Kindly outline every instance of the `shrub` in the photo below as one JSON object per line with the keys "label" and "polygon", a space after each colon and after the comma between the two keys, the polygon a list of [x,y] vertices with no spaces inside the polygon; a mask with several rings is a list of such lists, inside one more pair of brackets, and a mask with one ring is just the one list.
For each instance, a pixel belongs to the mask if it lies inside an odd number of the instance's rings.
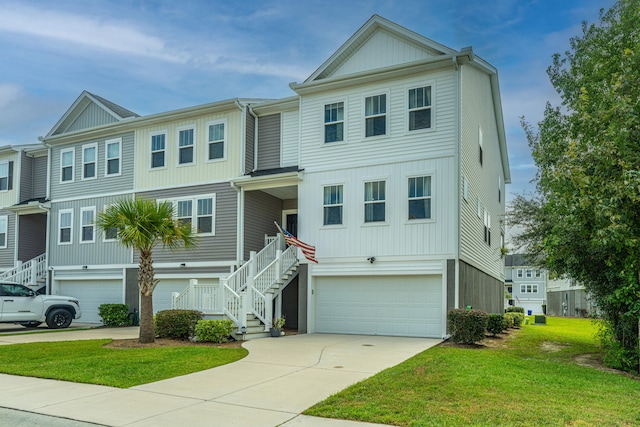
{"label": "shrub", "polygon": [[199,320],[195,327],[195,333],[196,341],[201,342],[206,342],[223,343],[227,342],[228,338],[231,334],[233,327],[233,323],[229,320]]}
{"label": "shrub", "polygon": [[503,331],[505,331],[510,328],[514,328],[514,319],[512,315],[516,313],[506,313],[503,317],[503,324],[504,328]]}
{"label": "shrub", "polygon": [[488,315],[485,311],[477,310],[453,309],[448,312],[447,316],[449,331],[454,342],[470,344],[480,341],[484,338],[488,322]]}
{"label": "shrub", "polygon": [[195,327],[198,321],[202,319],[203,315],[200,311],[194,310],[164,310],[158,312],[155,317],[155,331],[156,335],[162,338],[187,339],[194,336]]}
{"label": "shrub", "polygon": [[488,315],[487,330],[490,333],[495,336],[505,330],[505,320],[503,314],[497,314],[493,313]]}
{"label": "shrub", "polygon": [[116,327],[127,326],[129,325],[128,314],[128,306],[124,304],[101,304],[99,307],[99,311],[98,313],[101,318],[104,325],[108,327]]}
{"label": "shrub", "polygon": [[515,312],[524,314],[524,312],[525,312],[523,307],[515,306],[510,306],[504,311],[509,312]]}
{"label": "shrub", "polygon": [[509,312],[504,315],[505,319],[511,319],[511,323],[509,327],[514,327],[516,328],[521,326],[524,320],[524,316],[522,313],[514,312]]}

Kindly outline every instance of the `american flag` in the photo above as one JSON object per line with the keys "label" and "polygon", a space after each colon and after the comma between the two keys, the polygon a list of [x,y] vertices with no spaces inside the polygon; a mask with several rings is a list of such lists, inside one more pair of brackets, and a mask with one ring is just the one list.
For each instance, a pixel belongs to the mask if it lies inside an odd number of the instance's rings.
{"label": "american flag", "polygon": [[317,263],[319,262],[315,258],[315,246],[310,245],[301,241],[294,236],[285,229],[280,227],[276,223],[276,225],[283,235],[287,244],[293,246],[300,248],[302,252],[306,259],[312,262]]}

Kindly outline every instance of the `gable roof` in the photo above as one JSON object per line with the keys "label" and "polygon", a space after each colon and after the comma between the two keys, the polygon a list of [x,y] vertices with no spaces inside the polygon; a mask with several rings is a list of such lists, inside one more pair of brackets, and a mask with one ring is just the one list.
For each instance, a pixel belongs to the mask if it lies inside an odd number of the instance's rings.
{"label": "gable roof", "polygon": [[85,90],[81,94],[45,137],[57,135],[76,130],[79,130],[139,117],[137,114],[129,110],[103,98]]}
{"label": "gable roof", "polygon": [[[412,50],[410,54],[417,60],[443,55],[454,55],[456,51],[418,34],[388,20],[378,15],[374,15],[311,75],[303,82],[306,83],[334,76],[352,57],[364,49],[366,45],[376,37],[382,34],[391,41],[401,45],[406,49]],[[400,58],[390,59],[384,59],[380,58],[381,62],[374,68],[380,68],[388,66],[400,64]],[[343,73],[350,72],[343,69]],[[349,70],[355,72],[362,70]]]}

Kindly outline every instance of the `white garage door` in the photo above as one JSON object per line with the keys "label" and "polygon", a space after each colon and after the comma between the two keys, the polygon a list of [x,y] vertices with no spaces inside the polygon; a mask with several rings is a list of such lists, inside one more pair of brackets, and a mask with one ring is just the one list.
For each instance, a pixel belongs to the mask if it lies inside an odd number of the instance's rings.
{"label": "white garage door", "polygon": [[442,276],[378,276],[344,277],[317,277],[315,282],[316,316],[316,331],[322,333],[331,333],[377,335],[427,337],[442,338]]}
{"label": "white garage door", "polygon": [[59,282],[59,294],[62,295],[75,297],[79,300],[82,317],[77,321],[85,323],[102,323],[102,320],[98,314],[98,307],[102,304],[123,303],[123,284],[121,280],[83,281],[72,281],[68,280]]}

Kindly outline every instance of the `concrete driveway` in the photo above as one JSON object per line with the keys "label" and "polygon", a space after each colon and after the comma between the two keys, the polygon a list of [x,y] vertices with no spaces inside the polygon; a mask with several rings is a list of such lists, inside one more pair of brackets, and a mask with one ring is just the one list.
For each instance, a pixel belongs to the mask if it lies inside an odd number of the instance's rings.
{"label": "concrete driveway", "polygon": [[[253,426],[361,426],[367,424],[300,416],[300,412],[331,395],[382,370],[395,365],[441,342],[436,339],[317,334],[301,334],[292,336],[258,339],[244,343],[250,354],[240,361],[205,371],[126,389],[4,375],[0,375],[0,406],[54,416],[112,426]],[[109,332],[117,334],[116,339],[137,336],[137,328],[102,329],[86,331],[68,331],[49,334],[34,334],[29,338],[35,341],[50,340],[54,334],[57,340],[101,338]],[[0,336],[0,342],[25,342],[25,335],[17,336]]]}

